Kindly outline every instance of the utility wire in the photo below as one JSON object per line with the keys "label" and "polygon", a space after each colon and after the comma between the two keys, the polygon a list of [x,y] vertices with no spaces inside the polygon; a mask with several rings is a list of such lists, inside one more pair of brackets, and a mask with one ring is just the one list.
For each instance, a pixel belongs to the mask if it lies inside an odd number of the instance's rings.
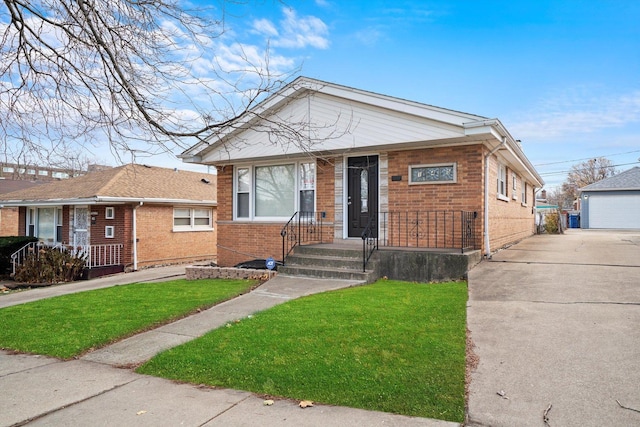
{"label": "utility wire", "polygon": [[580,159],[561,161],[548,163],[536,164],[533,166],[543,166],[559,164],[566,163],[576,162],[581,161],[588,160],[599,157],[609,157],[628,154],[636,153],[640,152],[640,150],[635,150],[633,151],[632,151],[621,153],[610,154],[606,156],[594,156]]}
{"label": "utility wire", "polygon": [[[559,171],[540,173],[541,176],[546,176],[563,174],[568,173],[574,171],[583,171],[591,169],[592,168],[582,168],[580,169],[574,169],[563,171]],[[613,167],[626,166],[631,165],[640,164],[640,160],[639,162],[635,162],[622,164],[612,165],[609,167]]]}

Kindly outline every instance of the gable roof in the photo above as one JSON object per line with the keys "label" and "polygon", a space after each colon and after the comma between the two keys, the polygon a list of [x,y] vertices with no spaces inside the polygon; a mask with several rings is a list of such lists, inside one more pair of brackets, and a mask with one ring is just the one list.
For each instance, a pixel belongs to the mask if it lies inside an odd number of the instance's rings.
{"label": "gable roof", "polygon": [[216,177],[210,174],[131,164],[118,167],[89,173],[78,177],[46,183],[39,186],[0,195],[0,204],[7,206],[14,206],[60,204],[68,204],[77,205],[81,204],[143,202],[216,205]]}
{"label": "gable roof", "polygon": [[616,191],[625,190],[640,190],[640,167],[637,166],[630,169],[581,188],[580,191],[605,191],[618,190]]}
{"label": "gable roof", "polygon": [[[406,148],[427,148],[431,146],[483,144],[491,150],[500,148],[500,153],[520,173],[536,186],[541,187],[544,181],[526,157],[519,142],[513,138],[499,120],[384,95],[304,77],[299,77],[278,92],[265,99],[236,123],[217,132],[186,150],[179,156],[184,162],[223,165],[306,156],[310,154],[329,155]],[[284,124],[279,129],[274,123]]]}

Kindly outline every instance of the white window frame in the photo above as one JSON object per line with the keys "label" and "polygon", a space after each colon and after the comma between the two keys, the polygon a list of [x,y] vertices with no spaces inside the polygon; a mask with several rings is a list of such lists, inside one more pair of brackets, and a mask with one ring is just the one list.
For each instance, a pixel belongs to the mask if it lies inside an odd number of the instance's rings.
{"label": "white window frame", "polygon": [[[450,163],[437,163],[431,164],[409,165],[408,168],[408,173],[409,185],[441,184],[452,184],[457,183],[457,162],[452,162]],[[424,169],[425,174],[428,169],[433,169],[448,168],[452,168],[452,179],[424,180],[426,181],[414,181],[414,170],[420,169]]]}
{"label": "white window frame", "polygon": [[518,177],[514,172],[512,175],[512,198],[513,200],[517,200],[518,197],[517,192],[517,187]]}
{"label": "white window frame", "polygon": [[115,237],[115,227],[113,226],[105,226],[105,238],[110,239],[116,238]]}
{"label": "white window frame", "polygon": [[105,219],[115,219],[115,208],[110,206],[106,207],[105,208]]}
{"label": "white window frame", "polygon": [[504,201],[508,201],[507,190],[507,169],[505,165],[499,162],[498,163],[497,178],[496,183],[497,181],[497,198]]}
{"label": "white window frame", "polygon": [[[40,223],[39,213],[41,209],[53,209],[54,216],[53,223],[53,240],[50,242],[42,242],[49,245],[55,245],[61,243],[58,239],[59,229],[63,229],[63,206],[34,206],[32,207],[27,207],[25,223],[25,235],[30,236],[30,227],[33,226],[33,236],[40,239],[39,233]],[[63,239],[64,239],[64,236],[59,236]]]}
{"label": "white window frame", "polygon": [[[299,211],[301,206],[301,197],[304,191],[313,191],[313,209],[315,212],[317,205],[317,162],[306,160],[272,163],[261,163],[249,165],[240,165],[234,166],[233,177],[233,221],[263,221],[267,222],[288,220],[294,213]],[[293,211],[289,214],[285,216],[269,217],[271,216],[256,216],[256,173],[255,169],[258,167],[267,167],[286,166],[288,165],[294,165],[294,178],[295,176],[293,200],[294,200]],[[249,210],[248,216],[238,216],[238,194],[249,194],[248,198]],[[241,170],[248,170],[249,182],[249,191],[238,191],[239,181],[238,172]],[[304,183],[301,174],[302,165],[314,163],[312,183]]]}
{"label": "white window frame", "polygon": [[[213,210],[209,207],[186,207],[174,207],[173,212],[173,231],[176,232],[205,231],[213,231]],[[188,211],[188,216],[178,216],[183,219],[188,218],[190,224],[178,225],[175,224],[177,210],[184,210]],[[206,225],[198,224],[197,225],[198,219],[208,218],[208,222]],[[207,212],[206,217],[198,214],[205,211]]]}
{"label": "white window frame", "polygon": [[523,180],[521,186],[522,184],[521,202],[522,206],[526,207],[527,205],[527,185],[526,181]]}

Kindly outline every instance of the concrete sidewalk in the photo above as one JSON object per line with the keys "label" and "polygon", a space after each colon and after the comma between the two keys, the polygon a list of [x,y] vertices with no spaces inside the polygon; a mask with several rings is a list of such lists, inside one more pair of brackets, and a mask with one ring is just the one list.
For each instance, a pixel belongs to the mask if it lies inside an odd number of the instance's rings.
{"label": "concrete sidewalk", "polygon": [[[228,322],[300,296],[358,285],[359,282],[295,278],[279,275],[254,291],[179,321],[133,337],[88,354],[78,360],[62,361],[41,356],[15,355],[0,351],[0,391],[2,398],[0,413],[0,426],[60,426],[266,426],[411,426],[452,427],[460,424],[423,418],[417,418],[372,411],[322,405],[302,409],[293,401],[277,399],[273,406],[265,406],[263,398],[247,392],[194,386],[137,374],[125,367],[141,363],[161,351],[188,341]],[[134,282],[162,280],[179,277],[185,272],[184,266],[151,269],[50,288],[41,288],[0,297],[0,308],[62,294]]]}
{"label": "concrete sidewalk", "polygon": [[468,414],[469,426],[545,426],[543,417],[547,408],[548,426],[640,426],[640,413],[619,407],[617,400],[623,405],[640,411],[640,238],[640,232],[624,232],[569,229],[565,235],[547,235],[535,236],[496,254],[491,261],[481,263],[469,273],[470,299],[468,305],[468,326],[479,357],[479,366],[472,376]]}

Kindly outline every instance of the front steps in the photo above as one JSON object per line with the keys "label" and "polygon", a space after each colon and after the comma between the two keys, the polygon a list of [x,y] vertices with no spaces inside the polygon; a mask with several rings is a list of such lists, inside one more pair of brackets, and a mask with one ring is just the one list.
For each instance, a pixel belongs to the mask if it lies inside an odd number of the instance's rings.
{"label": "front steps", "polygon": [[285,265],[278,267],[278,273],[287,275],[346,280],[354,280],[371,283],[377,279],[377,267],[375,255],[368,262],[366,271],[363,272],[362,248],[357,245],[348,246],[333,244],[317,244],[319,245],[297,246],[292,253],[287,257]]}

